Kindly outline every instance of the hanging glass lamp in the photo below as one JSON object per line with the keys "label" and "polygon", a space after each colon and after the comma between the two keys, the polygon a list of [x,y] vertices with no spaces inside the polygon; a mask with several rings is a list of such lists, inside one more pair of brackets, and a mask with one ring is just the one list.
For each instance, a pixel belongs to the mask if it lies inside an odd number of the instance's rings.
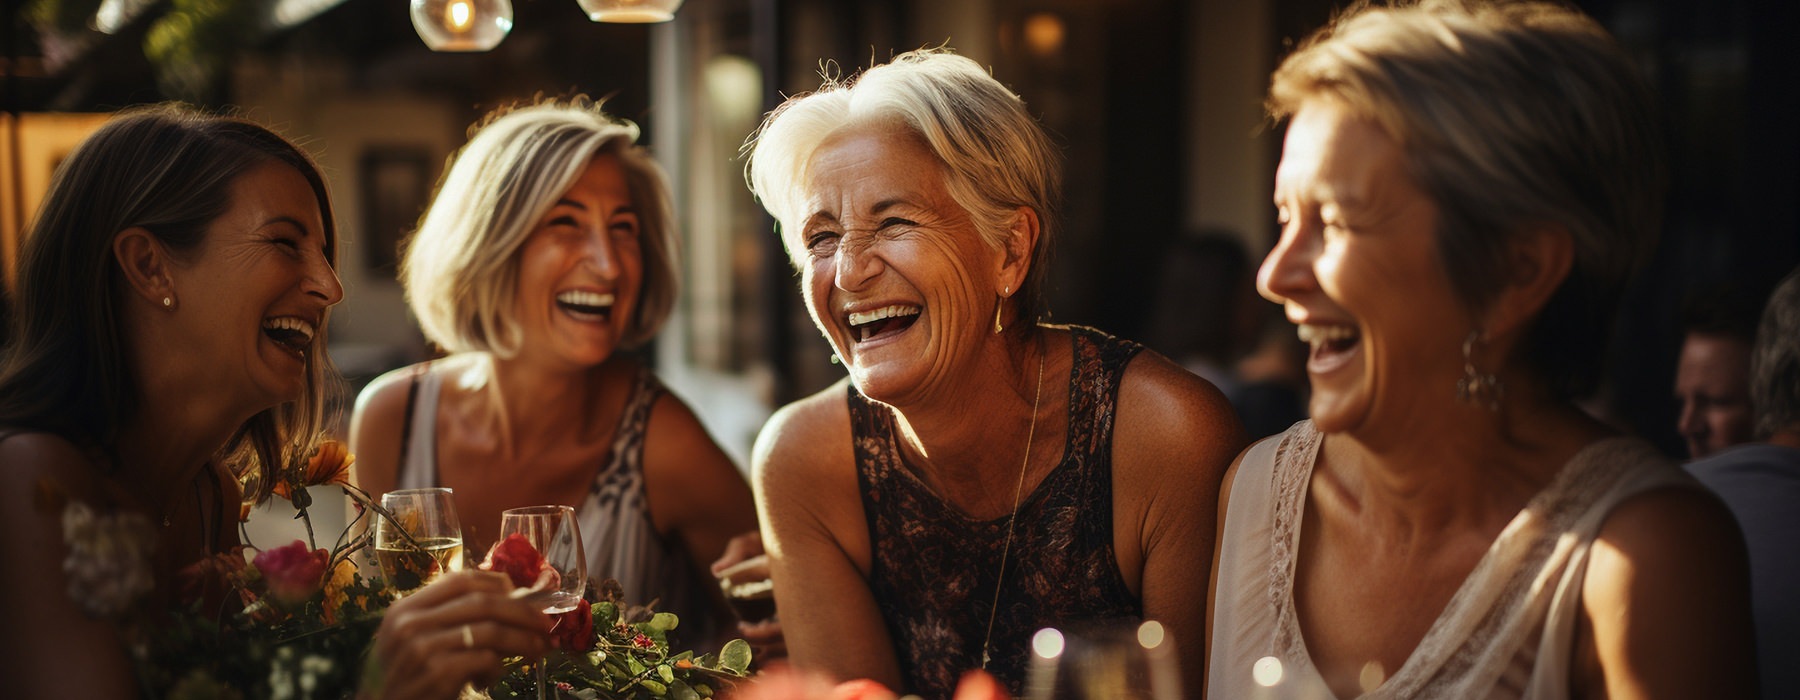
{"label": "hanging glass lamp", "polygon": [[410,0],[411,20],[416,32],[428,47],[435,51],[456,52],[487,51],[499,44],[511,30],[513,23],[513,10],[510,0]]}
{"label": "hanging glass lamp", "polygon": [[591,20],[597,22],[630,23],[650,23],[672,20],[676,11],[682,5],[682,0],[578,0],[578,4],[585,10]]}

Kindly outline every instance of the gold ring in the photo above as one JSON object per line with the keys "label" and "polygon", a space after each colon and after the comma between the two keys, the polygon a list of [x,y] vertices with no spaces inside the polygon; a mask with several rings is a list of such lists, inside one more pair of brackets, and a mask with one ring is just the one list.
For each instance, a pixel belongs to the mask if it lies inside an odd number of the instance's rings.
{"label": "gold ring", "polygon": [[466,624],[461,627],[461,633],[462,639],[465,649],[472,649],[474,645],[474,640],[470,624]]}

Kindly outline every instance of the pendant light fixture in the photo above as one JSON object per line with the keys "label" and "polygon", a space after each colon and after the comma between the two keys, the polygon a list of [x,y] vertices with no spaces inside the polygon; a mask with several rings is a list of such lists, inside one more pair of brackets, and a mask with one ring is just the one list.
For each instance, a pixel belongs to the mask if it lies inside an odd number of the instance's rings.
{"label": "pendant light fixture", "polygon": [[577,0],[579,4],[593,22],[628,23],[644,23],[665,22],[673,19],[675,11],[682,5],[682,0]]}
{"label": "pendant light fixture", "polygon": [[510,0],[410,0],[410,17],[416,32],[428,47],[435,51],[454,52],[476,52],[489,50],[500,43],[511,30],[513,23],[513,10]]}

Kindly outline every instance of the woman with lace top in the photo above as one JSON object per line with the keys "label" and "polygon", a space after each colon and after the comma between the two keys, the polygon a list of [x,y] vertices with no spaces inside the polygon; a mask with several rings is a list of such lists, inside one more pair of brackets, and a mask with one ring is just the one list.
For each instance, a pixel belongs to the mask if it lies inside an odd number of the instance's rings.
{"label": "woman with lace top", "polygon": [[684,645],[706,647],[732,618],[706,568],[723,554],[729,539],[757,528],[749,484],[684,403],[670,393],[634,354],[624,351],[649,341],[673,307],[676,292],[673,217],[661,170],[635,142],[638,130],[581,98],[504,108],[489,117],[454,159],[406,252],[401,274],[410,304],[427,337],[451,353],[447,358],[391,372],[369,384],[357,402],[351,433],[357,481],[373,494],[398,488],[451,487],[469,552],[478,558],[492,543],[504,509],[560,503],[576,508],[591,578],[619,580],[626,603],[677,613]]}
{"label": "woman with lace top", "polygon": [[[335,270],[336,232],[321,172],[297,147],[259,125],[168,106],[127,111],[100,128],[62,162],[25,242],[20,267],[14,333],[0,365],[0,557],[8,569],[0,581],[0,676],[17,697],[123,698],[158,689],[153,672],[134,680],[131,657],[164,635],[168,615],[203,600],[223,606],[223,583],[194,573],[212,555],[235,556],[242,472],[259,474],[250,501],[267,499],[277,474],[300,469],[316,448],[335,376],[324,353],[328,311],[343,295]],[[384,680],[367,697],[453,698],[466,682],[497,677],[501,657],[539,653],[548,646],[549,619],[529,604],[506,596],[510,586],[500,574],[465,572],[388,607],[372,654]]]}
{"label": "woman with lace top", "polygon": [[1309,341],[1310,419],[1245,451],[1226,481],[1210,615],[1209,689],[1214,697],[1375,698],[1750,697],[1755,686],[1744,545],[1727,511],[1645,442],[1616,434],[1571,401],[1594,386],[1612,315],[1627,277],[1646,262],[1656,237],[1661,171],[1653,102],[1627,57],[1592,19],[1546,3],[1432,2],[1352,10],[1303,44],[1273,75],[1271,114],[1289,121],[1275,189],[1282,235],[1260,269],[1259,286]]}
{"label": "woman with lace top", "polygon": [[[1206,576],[1218,482],[1242,441],[1240,426],[1216,388],[1141,346],[1091,329],[1041,324],[1059,181],[1058,155],[1020,100],[973,61],[942,51],[919,51],[788,101],[769,116],[753,138],[748,173],[752,188],[779,224],[812,318],[848,371],[848,379],[778,411],[760,435],[752,462],[778,603],[794,664],[846,679],[866,678],[930,698],[949,698],[962,672],[985,667],[1017,694],[1023,685],[1031,635],[1044,626],[1153,618],[1163,623],[1186,655],[1201,652],[1204,599],[1192,587]],[[1184,664],[1190,691],[1199,691],[1200,663]]]}

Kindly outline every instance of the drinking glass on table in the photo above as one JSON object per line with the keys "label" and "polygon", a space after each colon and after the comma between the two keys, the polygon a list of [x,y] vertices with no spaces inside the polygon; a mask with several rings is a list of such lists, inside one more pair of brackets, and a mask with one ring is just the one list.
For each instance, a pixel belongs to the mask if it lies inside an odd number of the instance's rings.
{"label": "drinking glass on table", "polygon": [[[574,509],[566,505],[521,507],[504,511],[498,537],[501,542],[515,534],[520,535],[544,556],[545,564],[557,574],[549,589],[539,592],[544,601],[543,611],[549,614],[565,613],[575,609],[580,601],[586,585],[587,574],[584,551]],[[541,658],[536,672],[539,700],[547,698],[547,665]]]}
{"label": "drinking glass on table", "polygon": [[774,618],[776,610],[767,554],[746,559],[718,572],[717,578],[725,599],[740,621],[753,624]]}
{"label": "drinking glass on table", "polygon": [[400,595],[409,594],[449,572],[463,570],[463,542],[459,519],[453,504],[453,491],[448,488],[424,488],[391,491],[382,496],[381,505],[394,519],[376,516],[374,543],[376,560],[389,585]]}
{"label": "drinking glass on table", "polygon": [[1159,622],[1147,621],[1137,625],[1113,624],[1093,626],[1076,626],[1067,632],[1052,628],[1041,629],[1032,639],[1032,662],[1025,689],[1028,700],[1096,700],[1106,698],[1145,698],[1153,700],[1175,700],[1181,697],[1179,672],[1172,642]]}

